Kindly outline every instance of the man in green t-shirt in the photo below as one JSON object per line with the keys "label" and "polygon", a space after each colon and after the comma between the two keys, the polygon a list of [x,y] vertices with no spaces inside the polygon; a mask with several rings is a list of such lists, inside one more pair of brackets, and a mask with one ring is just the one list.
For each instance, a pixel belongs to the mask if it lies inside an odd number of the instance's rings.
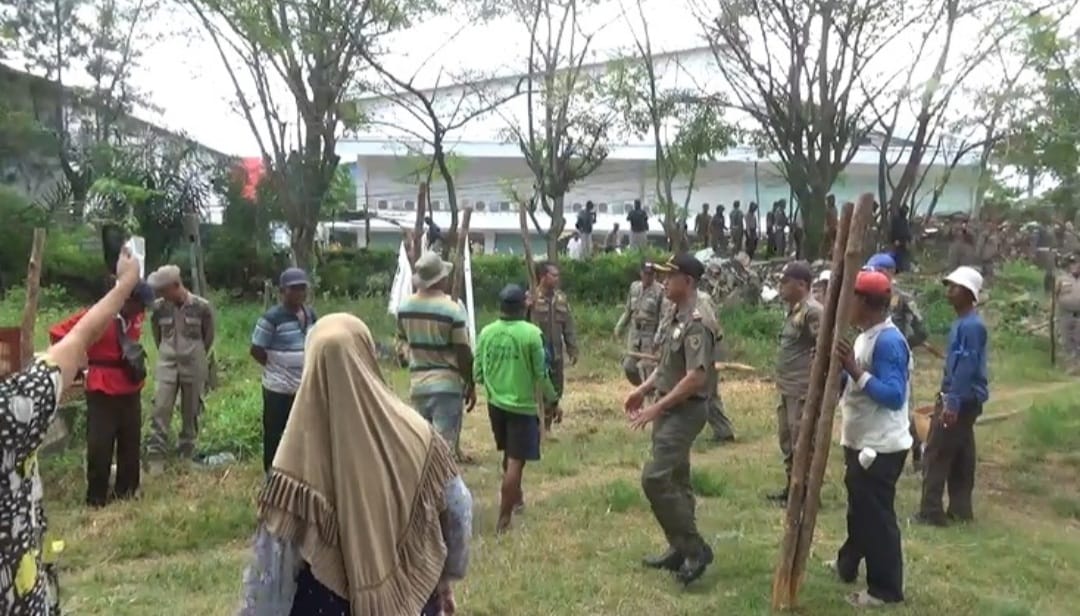
{"label": "man in green t-shirt", "polygon": [[[525,319],[526,293],[519,285],[508,285],[500,292],[501,314],[499,319],[483,328],[477,340],[473,371],[474,382],[483,386],[488,404],[489,416],[497,448],[504,453],[500,509],[497,532],[508,530],[515,507],[524,505],[522,486],[523,471],[526,461],[540,459],[540,430],[537,408],[545,402],[556,403],[558,397],[546,367],[544,345],[540,329]],[[543,400],[538,400],[536,394],[538,387],[543,393]]]}

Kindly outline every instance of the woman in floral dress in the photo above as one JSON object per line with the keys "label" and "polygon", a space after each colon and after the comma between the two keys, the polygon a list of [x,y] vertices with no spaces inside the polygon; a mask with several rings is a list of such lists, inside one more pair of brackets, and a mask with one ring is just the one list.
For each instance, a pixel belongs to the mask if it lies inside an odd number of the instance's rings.
{"label": "woman in floral dress", "polygon": [[59,612],[59,599],[55,578],[43,565],[43,558],[51,546],[45,545],[46,519],[42,504],[43,489],[38,472],[37,452],[55,415],[61,394],[71,383],[85,360],[86,349],[99,338],[118,313],[140,279],[138,262],[126,251],[117,260],[117,285],[92,307],[64,339],[56,343],[24,369],[0,381],[0,614],[7,616],[56,616]]}

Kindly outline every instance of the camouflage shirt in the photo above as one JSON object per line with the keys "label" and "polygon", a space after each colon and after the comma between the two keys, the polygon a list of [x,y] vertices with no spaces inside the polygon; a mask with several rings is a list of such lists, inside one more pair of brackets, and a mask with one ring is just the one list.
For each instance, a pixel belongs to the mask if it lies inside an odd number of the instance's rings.
{"label": "camouflage shirt", "polygon": [[550,345],[552,352],[552,361],[561,362],[565,353],[575,359],[578,355],[578,350],[574,323],[570,307],[566,296],[562,291],[556,290],[553,294],[542,295],[534,300],[530,297],[531,304],[527,312],[527,319],[539,327],[543,333],[545,344]]}
{"label": "camouflage shirt", "polygon": [[805,398],[809,389],[810,375],[823,308],[820,304],[809,296],[801,302],[790,308],[780,333],[777,366],[776,383],[781,394],[798,398]]}
{"label": "camouflage shirt", "polygon": [[690,396],[690,399],[703,400],[708,398],[716,391],[717,377],[714,361],[715,346],[717,341],[717,328],[715,319],[709,310],[701,310],[701,306],[696,302],[680,310],[674,311],[674,317],[660,333],[660,355],[656,371],[655,389],[662,395],[670,391],[690,372],[697,369],[704,369],[707,379],[700,389]]}
{"label": "camouflage shirt", "polygon": [[894,287],[890,307],[890,316],[893,323],[904,335],[908,344],[909,348],[914,348],[924,343],[928,339],[928,334],[923,317],[918,309],[913,295]]}
{"label": "camouflage shirt", "polygon": [[628,341],[632,351],[651,352],[652,342],[660,323],[664,294],[662,285],[655,281],[646,288],[640,280],[631,284],[624,309],[616,325],[616,333],[621,332],[623,328],[629,325],[629,332]]}

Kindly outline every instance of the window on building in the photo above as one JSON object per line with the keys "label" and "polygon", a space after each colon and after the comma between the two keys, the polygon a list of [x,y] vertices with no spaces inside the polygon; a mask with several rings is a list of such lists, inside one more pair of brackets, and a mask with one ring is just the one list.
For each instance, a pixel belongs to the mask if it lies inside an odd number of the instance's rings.
{"label": "window on building", "polygon": [[443,202],[437,199],[431,201],[430,206],[430,211],[442,211],[443,207]]}
{"label": "window on building", "polygon": [[406,200],[404,203],[404,210],[407,211],[415,211],[415,205],[414,201],[410,200]]}
{"label": "window on building", "polygon": [[571,210],[576,213],[581,211],[583,208],[583,204],[579,202],[574,202],[572,205]]}
{"label": "window on building", "polygon": [[619,215],[624,213],[626,209],[625,203],[613,203],[610,208],[612,214]]}
{"label": "window on building", "polygon": [[596,211],[599,213],[608,213],[608,204],[605,202],[599,202],[596,207]]}
{"label": "window on building", "polygon": [[382,199],[378,200],[375,209],[381,210],[385,210],[389,209],[389,205],[387,200]]}
{"label": "window on building", "polygon": [[474,207],[475,211],[480,212],[482,212],[486,210],[486,205],[484,201],[477,201]]}
{"label": "window on building", "polygon": [[510,202],[506,201],[502,201],[500,202],[499,203],[499,211],[504,212],[509,212],[511,208],[510,207]]}

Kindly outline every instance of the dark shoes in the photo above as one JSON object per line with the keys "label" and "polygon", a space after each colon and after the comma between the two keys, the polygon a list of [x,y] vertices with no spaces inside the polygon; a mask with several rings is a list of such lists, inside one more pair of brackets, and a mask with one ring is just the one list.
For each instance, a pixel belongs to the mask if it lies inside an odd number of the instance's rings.
{"label": "dark shoes", "polygon": [[946,517],[930,516],[921,512],[912,516],[910,520],[914,524],[937,527],[944,527],[948,526],[948,520]]}
{"label": "dark shoes", "polygon": [[686,586],[701,577],[708,565],[714,561],[714,553],[709,546],[705,545],[700,555],[695,557],[685,558],[678,552],[672,548],[663,554],[643,559],[643,565],[649,568],[671,571],[675,574],[675,578]]}
{"label": "dark shoes", "polygon": [[704,548],[699,556],[685,559],[675,575],[676,579],[684,585],[688,585],[698,579],[705,571],[708,565],[712,563],[714,559],[714,555],[712,550],[708,545],[704,545]]}
{"label": "dark shoes", "polygon": [[675,572],[679,571],[685,559],[674,548],[670,548],[662,555],[645,557],[642,562],[645,567],[654,569],[665,570]]}
{"label": "dark shoes", "polygon": [[733,444],[736,440],[734,435],[721,436],[715,435],[708,439],[708,444],[714,446],[720,446],[724,445]]}

